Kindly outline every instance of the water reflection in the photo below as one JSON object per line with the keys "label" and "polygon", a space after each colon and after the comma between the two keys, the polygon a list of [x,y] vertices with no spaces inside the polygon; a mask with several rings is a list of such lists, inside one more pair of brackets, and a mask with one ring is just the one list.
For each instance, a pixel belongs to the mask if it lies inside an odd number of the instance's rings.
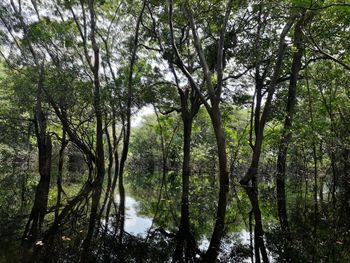
{"label": "water reflection", "polygon": [[[249,245],[250,243],[250,234],[248,231],[244,230],[242,230],[230,238],[234,239],[239,240],[241,245]],[[199,245],[199,249],[203,250],[201,251],[205,251],[208,249],[210,241],[206,238],[205,238],[201,240]]]}
{"label": "water reflection", "polygon": [[[175,246],[174,234],[177,226],[172,219],[169,209],[174,208],[179,209],[176,205],[178,201],[177,196],[169,191],[167,198],[162,198],[159,207],[159,212],[153,220],[157,207],[157,191],[151,191],[157,187],[145,188],[129,186],[128,194],[125,199],[126,208],[125,215],[125,237],[122,245],[118,244],[115,233],[115,220],[118,210],[114,210],[109,218],[107,235],[96,235],[91,246],[96,262],[107,262],[123,255],[126,262],[139,262],[135,259],[146,259],[150,262],[166,262],[172,257]],[[242,212],[238,213],[233,200],[228,215],[230,220],[227,220],[225,236],[222,241],[221,253],[218,258],[223,262],[251,262],[250,234],[246,222],[249,207],[244,205],[246,200],[241,198]],[[39,254],[40,258],[37,262],[49,262],[48,258],[52,258],[51,262],[78,262],[81,251],[81,243],[87,228],[86,217],[73,216],[67,216],[64,227],[52,244],[43,246],[44,250]],[[16,208],[21,206],[14,206],[11,202],[7,204],[3,202],[0,207],[3,212],[0,216],[0,262],[21,262],[21,256],[20,237],[27,217],[21,215],[22,211],[10,211],[11,205]],[[203,252],[208,248],[211,229],[212,228],[211,209],[208,205],[212,203],[210,194],[205,188],[205,195],[201,195],[194,191],[191,208],[191,226],[196,239],[198,248]],[[305,210],[308,216],[300,218],[300,210],[291,210],[291,219],[296,218],[300,229],[296,228],[294,245],[296,262],[311,262],[312,257],[313,245],[310,233],[314,222],[311,210]],[[268,200],[264,204],[264,208],[267,250],[270,262],[283,262],[280,256],[283,252],[281,244],[282,236],[273,217],[272,202]],[[326,251],[332,249],[332,243],[323,241],[328,240],[330,231],[328,227],[327,214],[323,214],[319,232],[319,239],[318,246]],[[344,228],[343,235],[334,235],[337,239],[335,243],[335,254],[345,253],[341,259],[327,262],[349,262],[342,259],[349,258],[347,254],[345,239],[348,234],[348,228]],[[164,235],[159,229],[164,230],[173,236]],[[119,204],[119,197],[117,193],[114,202]],[[104,230],[106,220],[102,220],[102,230]],[[134,192],[130,189],[143,189]],[[174,215],[179,216],[176,210]],[[82,211],[82,215],[87,212]]]}
{"label": "water reflection", "polygon": [[[249,247],[251,240],[250,233],[244,229],[237,232],[229,233],[223,242],[222,247],[222,253],[220,253],[219,258],[221,258],[222,262],[242,262],[247,263],[252,262],[249,257]],[[148,200],[138,200],[130,196],[126,196],[126,210],[125,231],[132,235],[139,236],[143,238],[146,238],[148,232],[152,226],[152,218],[145,216],[140,215],[142,203]],[[198,243],[198,247],[202,252],[206,251],[208,247],[210,242],[207,237],[203,237]],[[239,243],[239,247],[235,251],[236,256],[228,259],[227,255],[232,255],[232,248],[237,246]],[[274,262],[272,255],[269,252],[269,258],[270,262]],[[157,228],[158,226],[153,225],[154,228]],[[166,229],[167,231],[170,229]]]}
{"label": "water reflection", "polygon": [[139,235],[143,237],[146,237],[148,231],[152,224],[152,219],[148,217],[146,217],[140,216],[138,211],[139,207],[139,202],[137,201],[133,198],[129,196],[126,196],[126,212],[125,227],[125,231],[131,234],[135,235]]}

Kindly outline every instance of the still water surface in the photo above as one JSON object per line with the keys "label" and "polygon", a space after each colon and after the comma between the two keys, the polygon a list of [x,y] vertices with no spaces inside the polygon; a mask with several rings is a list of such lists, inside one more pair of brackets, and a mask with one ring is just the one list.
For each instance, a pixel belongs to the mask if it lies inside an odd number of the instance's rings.
{"label": "still water surface", "polygon": [[[126,201],[126,212],[125,227],[125,231],[131,234],[140,236],[144,238],[146,237],[148,232],[152,226],[152,219],[149,217],[141,216],[139,212],[139,202],[134,198],[130,196],[126,196],[125,203]],[[235,239],[239,239],[241,244],[246,245],[250,245],[250,234],[247,230],[242,230],[237,233],[233,233]],[[203,238],[200,242],[199,247],[200,250],[204,251],[208,248],[209,244],[209,240],[207,238]],[[269,253],[270,262],[274,262],[272,255]],[[243,261],[244,262],[251,262],[250,258]]]}

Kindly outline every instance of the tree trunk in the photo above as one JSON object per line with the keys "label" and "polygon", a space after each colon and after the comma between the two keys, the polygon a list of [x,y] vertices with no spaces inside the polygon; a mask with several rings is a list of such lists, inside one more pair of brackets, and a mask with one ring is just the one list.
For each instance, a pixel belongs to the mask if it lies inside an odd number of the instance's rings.
{"label": "tree trunk", "polygon": [[35,110],[35,119],[34,117],[36,139],[37,139],[39,171],[40,176],[40,180],[36,190],[34,203],[27,223],[25,229],[23,236],[24,239],[29,241],[29,245],[33,243],[41,230],[42,224],[46,213],[47,207],[51,175],[51,169],[52,147],[51,137],[47,133],[47,120],[42,108],[44,77],[44,73],[42,67],[38,71],[38,77],[37,100]]}
{"label": "tree trunk", "polygon": [[57,176],[57,198],[55,212],[55,221],[57,220],[59,212],[59,208],[61,203],[61,197],[64,192],[62,185],[63,166],[64,162],[64,152],[67,145],[66,134],[65,130],[63,128],[63,134],[61,140],[61,147],[59,153],[58,171]]}
{"label": "tree trunk", "polygon": [[286,164],[288,145],[291,139],[291,130],[296,101],[297,83],[302,63],[302,59],[304,50],[303,42],[303,26],[305,21],[304,14],[295,26],[294,37],[294,45],[297,51],[293,54],[293,58],[291,72],[291,76],[289,85],[288,96],[285,119],[279,146],[277,162],[276,189],[277,187],[277,202],[278,214],[282,232],[284,237],[285,255],[286,259],[290,261],[289,250],[289,244],[291,240],[290,232],[287,214],[285,188],[286,168]]}
{"label": "tree trunk", "polygon": [[[184,247],[186,247],[186,251],[185,254],[190,254],[189,250],[190,248],[190,239],[189,237],[190,233],[189,210],[189,178],[191,173],[190,168],[190,154],[191,144],[192,122],[192,118],[188,112],[185,116],[183,112],[182,117],[184,127],[183,128],[183,153],[182,180],[182,186],[181,209],[181,216],[179,230],[177,234],[177,242],[176,247],[173,258],[173,262],[183,262],[183,257]],[[188,244],[183,244],[186,242]]]}
{"label": "tree trunk", "polygon": [[[49,189],[50,185],[51,169],[51,164],[52,148],[51,139],[48,135],[45,139],[40,142],[39,155],[39,166],[40,180],[36,190],[34,204],[28,221],[26,227],[25,231],[24,238],[28,238],[34,242],[37,237],[37,234],[40,232],[47,208]],[[29,236],[27,235],[29,230]]]}
{"label": "tree trunk", "polygon": [[[292,17],[285,25],[280,35],[279,45],[277,58],[275,62],[272,79],[269,86],[265,104],[260,118],[260,111],[255,110],[255,143],[252,147],[253,151],[251,163],[249,168],[242,179],[240,181],[241,186],[244,188],[250,200],[255,218],[255,247],[258,247],[262,255],[264,263],[269,261],[268,259],[263,237],[264,232],[262,226],[261,213],[259,205],[257,181],[256,178],[258,171],[262,146],[264,135],[264,129],[270,113],[273,95],[274,95],[277,83],[281,70],[286,49],[285,37],[294,23],[295,17]],[[262,98],[260,94],[262,87],[259,86],[263,83],[257,66],[256,75],[257,104],[260,108]],[[256,253],[255,258],[257,263],[260,262],[260,255]]]}
{"label": "tree trunk", "polygon": [[[98,220],[100,220],[104,211],[107,205],[107,211],[108,209],[108,200],[110,195],[112,184],[112,177],[113,157],[113,149],[111,140],[107,125],[106,125],[104,130],[105,130],[107,144],[108,146],[108,158],[107,177],[107,184],[104,198],[102,202],[102,206],[99,213]],[[108,225],[108,221],[109,211],[108,212],[108,216],[106,212],[105,225],[105,230],[107,230]],[[106,117],[106,121],[107,123],[107,119]]]}
{"label": "tree trunk", "polygon": [[91,41],[93,52],[94,61],[91,67],[93,75],[94,95],[94,107],[96,123],[96,179],[94,183],[94,187],[92,197],[92,204],[87,235],[82,245],[83,249],[81,257],[81,262],[88,262],[91,258],[90,246],[93,234],[95,228],[96,220],[98,217],[98,207],[100,200],[105,171],[104,162],[104,155],[103,132],[103,123],[102,110],[100,90],[99,69],[100,58],[99,55],[99,48],[96,42],[95,36],[96,24],[96,16],[94,6],[94,0],[89,0],[88,5],[90,16]]}
{"label": "tree trunk", "polygon": [[216,220],[213,233],[211,238],[209,247],[205,256],[205,262],[216,262],[216,260],[220,246],[221,240],[223,233],[225,223],[225,219],[227,203],[227,199],[229,188],[229,174],[227,166],[226,141],[223,126],[222,128],[221,114],[218,103],[214,103],[212,107],[213,107],[211,117],[213,127],[216,138],[218,155],[219,161],[219,184],[220,184],[218,205],[217,209]]}
{"label": "tree trunk", "polygon": [[107,232],[110,212],[111,206],[114,201],[116,184],[117,184],[119,171],[119,162],[118,147],[119,141],[116,134],[115,114],[115,110],[113,107],[112,131],[113,143],[113,155],[115,166],[114,170],[114,174],[111,186],[111,190],[109,192],[109,198],[107,207],[106,212],[106,220],[105,233]]}
{"label": "tree trunk", "polygon": [[119,242],[121,243],[123,238],[125,217],[125,191],[123,183],[123,178],[124,168],[128,153],[130,139],[131,127],[131,111],[133,92],[133,80],[134,66],[137,60],[137,53],[139,37],[139,32],[141,20],[144,11],[146,6],[147,1],[143,1],[142,8],[137,20],[131,53],[127,87],[127,96],[126,115],[126,119],[124,122],[124,118],[122,115],[123,123],[125,130],[123,140],[123,148],[119,168],[119,187],[120,201],[119,210],[120,222],[119,226],[120,230],[119,237]]}
{"label": "tree trunk", "polygon": [[261,252],[262,258],[264,263],[269,261],[267,255],[266,248],[264,242],[264,232],[262,224],[261,210],[260,210],[258,193],[257,180],[256,176],[257,174],[257,166],[258,160],[253,158],[252,166],[248,169],[247,173],[251,173],[252,181],[250,185],[247,183],[241,181],[241,184],[248,196],[251,203],[255,221],[254,234],[255,262],[257,263],[261,262],[260,254]]}

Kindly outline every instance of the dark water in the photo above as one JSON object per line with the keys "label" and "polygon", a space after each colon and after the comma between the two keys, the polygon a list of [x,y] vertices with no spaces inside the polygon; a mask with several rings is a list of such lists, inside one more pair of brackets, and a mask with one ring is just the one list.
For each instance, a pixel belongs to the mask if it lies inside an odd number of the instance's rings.
{"label": "dark water", "polygon": [[[159,198],[159,181],[148,185],[144,182],[138,182],[127,179],[124,236],[122,246],[118,243],[115,234],[115,221],[119,197],[117,192],[114,200],[116,205],[110,214],[107,233],[104,232],[106,219],[102,214],[100,222],[96,222],[96,226],[90,247],[91,257],[91,262],[170,262],[175,246],[175,239],[164,235],[157,230],[161,229],[170,235],[177,232],[180,213],[180,189],[175,182],[168,185],[167,192]],[[35,181],[27,183],[26,193],[22,196],[21,181],[22,175],[19,173],[12,176],[2,177],[0,201],[0,262],[35,262],[79,262],[83,242],[87,234],[89,218],[89,202],[80,206],[80,210],[69,215],[65,221],[63,226],[49,245],[40,243],[42,239],[40,234],[35,247],[41,247],[40,253],[36,255],[34,250],[27,251],[22,245],[21,240],[33,201],[34,192],[36,185]],[[289,217],[294,240],[292,244],[294,262],[350,262],[349,231],[348,224],[334,217],[332,207],[325,201],[319,209],[315,218],[312,193],[308,196],[298,193],[294,194],[289,191],[288,196]],[[219,257],[220,262],[251,262],[251,247],[254,236],[249,233],[249,212],[251,208],[248,200],[243,191],[237,187],[236,192],[230,192],[226,221],[225,232]],[[199,184],[195,182],[191,182],[190,210],[191,228],[198,247],[201,251],[205,252],[208,246],[214,223],[217,193],[216,188],[211,186],[211,181],[201,180]],[[283,251],[283,233],[280,233],[274,195],[275,189],[261,184],[260,189],[260,198],[265,234],[265,241],[270,262],[284,262],[281,258]],[[77,195],[83,184],[66,184],[65,188],[70,199]],[[52,208],[45,218],[42,235],[52,226],[54,219],[54,213]],[[55,194],[57,189],[53,187],[50,192],[49,201],[49,207],[54,207],[56,201]],[[316,239],[314,235],[315,221],[317,225]],[[254,219],[251,226],[254,227]],[[338,224],[334,228],[334,222]]]}
{"label": "dark water", "polygon": [[[126,201],[125,218],[125,230],[127,237],[134,236],[141,240],[148,238],[148,242],[155,242],[151,239],[155,239],[159,249],[164,249],[164,245],[170,248],[168,255],[170,260],[172,247],[174,245],[173,241],[158,236],[153,232],[159,226],[163,227],[166,231],[171,232],[174,227],[170,225],[168,229],[164,222],[157,222],[157,219],[144,214],[152,214],[152,211],[145,210],[150,203],[150,199],[143,199],[127,195],[125,201]],[[2,224],[0,230],[1,239],[0,244],[0,262],[26,262],[24,256],[25,252],[21,242],[21,236],[28,216],[19,216],[17,213],[13,218],[2,216]],[[230,233],[228,238],[238,242],[247,247],[249,246],[250,238],[249,232],[244,229],[237,232]],[[74,239],[79,239],[79,236],[74,236],[74,234],[69,232],[71,230],[66,230],[67,232],[61,234],[61,241],[69,252],[67,253],[72,253],[69,243],[74,246],[74,244],[81,244],[81,240],[75,243]],[[206,250],[209,244],[208,239],[210,235],[210,231],[204,230],[199,238],[198,246],[202,251]],[[66,254],[63,252],[59,261],[66,262],[76,262],[76,259],[69,259],[65,258]],[[108,229],[113,232],[113,216],[110,216]],[[232,244],[231,242],[224,243],[223,248],[229,249]],[[106,220],[101,218],[101,229],[104,229]],[[159,218],[168,213],[161,210],[158,214]],[[48,257],[46,252],[45,257],[37,259],[39,262],[43,262]],[[37,248],[43,244],[40,238],[36,243]],[[116,203],[120,202],[118,194],[115,199]],[[74,252],[79,253],[80,249],[78,245]],[[248,258],[240,262],[251,262]],[[97,261],[104,262],[108,260],[101,259]],[[47,217],[52,219],[52,215],[48,214]],[[157,236],[150,238],[146,236]],[[52,221],[46,223],[49,225]],[[131,245],[134,241],[130,241]],[[170,220],[168,217],[166,220]],[[153,253],[148,251],[147,253]]]}
{"label": "dark water", "polygon": [[[125,231],[134,235],[140,236],[144,238],[146,237],[152,226],[153,220],[152,218],[145,216],[139,215],[140,206],[139,202],[131,196],[126,196],[126,210]],[[247,230],[244,229],[238,232],[231,233],[231,238],[239,241],[243,246],[249,246],[251,241],[251,237],[253,238]],[[204,238],[199,241],[199,247],[202,251],[206,251],[209,245],[209,241],[208,238]],[[273,255],[269,253],[270,262],[274,262]],[[245,260],[241,262],[251,262],[250,258]],[[116,198],[117,200],[120,198]]]}

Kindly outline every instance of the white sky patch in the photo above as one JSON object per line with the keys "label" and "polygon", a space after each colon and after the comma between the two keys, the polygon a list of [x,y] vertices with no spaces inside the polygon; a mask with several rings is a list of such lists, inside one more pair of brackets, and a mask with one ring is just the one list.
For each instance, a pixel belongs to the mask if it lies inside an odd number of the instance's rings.
{"label": "white sky patch", "polygon": [[137,114],[132,117],[131,121],[131,125],[132,127],[136,127],[140,125],[142,122],[145,116],[149,115],[155,112],[152,106],[150,105],[148,105],[143,107],[137,112]]}

